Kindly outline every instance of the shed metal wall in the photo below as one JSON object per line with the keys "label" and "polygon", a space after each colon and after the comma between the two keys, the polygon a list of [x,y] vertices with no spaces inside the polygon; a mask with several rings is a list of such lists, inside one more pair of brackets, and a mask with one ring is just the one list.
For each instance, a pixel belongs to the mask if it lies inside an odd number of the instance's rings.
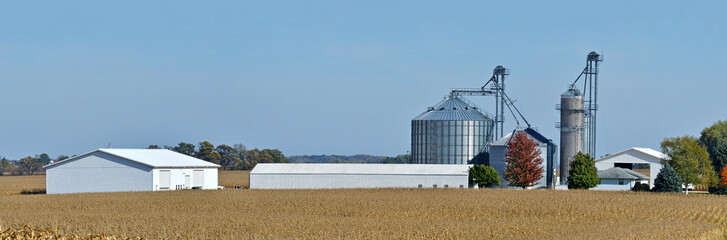
{"label": "shed metal wall", "polygon": [[[153,170],[153,190],[169,190],[186,189],[190,189],[195,186],[195,181],[194,170],[203,170],[203,177],[204,177],[202,189],[217,189],[218,183],[218,168],[159,168]],[[169,189],[161,189],[159,185],[160,185],[160,176],[159,172],[162,170],[168,170],[170,173],[170,185]],[[190,185],[185,185],[185,175],[190,175]]]}
{"label": "shed metal wall", "polygon": [[250,188],[255,189],[326,189],[349,188],[416,188],[420,185],[424,188],[431,188],[435,185],[439,188],[447,187],[452,188],[468,188],[468,175],[426,175],[404,174],[399,175],[395,174],[296,174],[274,173],[256,174],[251,172],[250,177]]}
{"label": "shed metal wall", "polygon": [[50,166],[46,168],[46,190],[48,194],[73,193],[100,192],[150,191],[152,190],[152,168],[148,166],[130,161],[122,158],[101,152],[96,152],[72,161]]}

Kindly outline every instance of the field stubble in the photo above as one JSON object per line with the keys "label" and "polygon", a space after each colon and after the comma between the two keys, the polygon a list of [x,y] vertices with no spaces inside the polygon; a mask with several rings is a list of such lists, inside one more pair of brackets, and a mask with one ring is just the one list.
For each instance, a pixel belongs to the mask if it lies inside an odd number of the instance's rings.
{"label": "field stubble", "polygon": [[0,225],[10,226],[27,225],[55,229],[64,234],[103,234],[157,238],[358,238],[373,238],[468,239],[472,238],[519,239],[621,239],[629,238],[646,239],[724,239],[727,222],[727,198],[718,196],[642,193],[626,192],[466,189],[361,189],[337,190],[231,190],[83,194],[65,195],[25,195],[1,196]]}

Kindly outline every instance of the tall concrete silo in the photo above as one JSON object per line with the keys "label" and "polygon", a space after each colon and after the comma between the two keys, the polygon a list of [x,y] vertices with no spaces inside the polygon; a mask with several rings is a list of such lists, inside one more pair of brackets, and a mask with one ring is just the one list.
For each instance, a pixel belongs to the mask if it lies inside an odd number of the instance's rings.
{"label": "tall concrete silo", "polygon": [[578,89],[571,88],[561,95],[560,104],[555,107],[560,111],[560,121],[557,125],[560,129],[560,181],[565,182],[568,177],[569,166],[575,155],[579,152],[583,152],[584,108],[584,101],[583,96]]}
{"label": "tall concrete silo", "polygon": [[478,161],[483,162],[487,156],[486,151],[487,144],[493,140],[494,119],[481,111],[477,107],[456,96],[449,96],[412,120],[411,128],[412,134],[412,162],[416,164],[470,164]]}

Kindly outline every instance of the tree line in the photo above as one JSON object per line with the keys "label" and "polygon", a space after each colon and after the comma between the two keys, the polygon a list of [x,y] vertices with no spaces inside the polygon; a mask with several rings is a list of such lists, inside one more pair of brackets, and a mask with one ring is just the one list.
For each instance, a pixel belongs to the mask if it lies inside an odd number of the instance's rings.
{"label": "tree line", "polygon": [[[290,161],[279,149],[260,149],[256,148],[248,150],[246,146],[242,144],[234,144],[231,146],[224,144],[215,146],[208,141],[204,141],[195,146],[194,144],[182,142],[175,146],[164,146],[164,148],[173,151],[183,154],[201,159],[221,166],[223,170],[250,170],[258,163],[290,163]],[[156,145],[149,145],[147,149],[161,149]]]}
{"label": "tree line", "polygon": [[[290,163],[290,161],[279,149],[260,149],[256,148],[248,150],[244,144],[235,144],[231,146],[223,144],[215,146],[208,141],[204,141],[196,145],[190,143],[182,142],[175,146],[167,146],[149,145],[146,149],[166,149],[194,157],[220,165],[223,170],[250,170],[258,163]],[[17,175],[32,175],[36,173],[44,171],[43,166],[50,164],[52,162],[64,160],[71,157],[62,154],[53,159],[47,153],[43,153],[32,156],[28,156],[16,161],[10,160],[4,157],[0,157],[0,177],[4,174]],[[76,155],[70,156],[75,157]]]}

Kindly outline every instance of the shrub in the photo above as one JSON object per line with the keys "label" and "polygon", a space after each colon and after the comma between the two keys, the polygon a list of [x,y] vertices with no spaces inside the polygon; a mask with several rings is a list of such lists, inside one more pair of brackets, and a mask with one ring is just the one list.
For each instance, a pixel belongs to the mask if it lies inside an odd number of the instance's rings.
{"label": "shrub", "polygon": [[476,184],[479,187],[490,187],[500,185],[499,176],[495,169],[490,166],[480,165],[475,165],[470,168],[469,179],[469,183],[471,186]]}
{"label": "shrub", "polygon": [[632,189],[634,191],[650,191],[650,187],[649,184],[637,183],[639,182],[637,182]]}
{"label": "shrub", "polygon": [[708,190],[710,194],[723,195],[727,195],[727,188],[723,187],[709,187]]}

